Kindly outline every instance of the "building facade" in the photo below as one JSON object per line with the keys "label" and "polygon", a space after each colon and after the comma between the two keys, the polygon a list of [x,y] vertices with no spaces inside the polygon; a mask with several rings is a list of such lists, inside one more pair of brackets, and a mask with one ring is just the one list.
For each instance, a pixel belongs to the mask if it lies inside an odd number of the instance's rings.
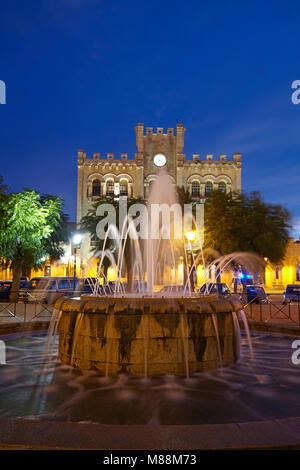
{"label": "building facade", "polygon": [[[204,203],[207,196],[212,189],[218,189],[228,192],[241,192],[241,153],[234,153],[232,160],[227,160],[226,155],[221,155],[217,158],[207,154],[202,160],[198,153],[187,159],[184,153],[184,134],[185,130],[182,124],[177,124],[175,133],[173,128],[168,128],[165,134],[163,128],[157,128],[155,133],[151,127],[144,129],[144,125],[140,123],[135,127],[137,152],[131,158],[125,153],[118,158],[111,154],[101,158],[99,153],[94,153],[92,158],[88,158],[82,149],[78,151],[78,183],[77,206],[77,225],[94,202],[101,195],[115,196],[120,195],[136,198],[147,199],[151,186],[162,168],[168,173],[173,184],[189,190],[194,200]],[[300,241],[290,238],[283,260],[277,264],[271,264],[266,258],[265,281],[265,289],[282,291],[288,284],[300,284]],[[31,271],[30,277],[51,275],[56,276],[74,276],[74,252],[71,239],[69,244],[65,248],[65,255],[59,260],[40,269]],[[88,237],[84,237],[82,245],[77,256],[77,277],[82,275],[81,263],[85,264],[91,253],[91,243]],[[12,269],[0,268],[0,280],[12,279]],[[229,271],[222,274],[222,282],[227,282],[231,287],[232,273]],[[215,272],[206,273],[211,282],[215,282]],[[198,265],[198,278],[202,279],[203,275],[202,271],[203,267]],[[113,269],[108,278],[114,280]],[[71,228],[76,231],[76,223]]]}
{"label": "building facade", "polygon": [[281,291],[285,288],[287,284],[300,284],[300,240],[294,240],[294,238],[290,238],[287,245],[284,258],[280,263],[274,264],[270,263],[267,259],[265,259],[266,263],[265,276],[265,287],[269,289],[277,290]]}
{"label": "building facade", "polygon": [[[183,125],[178,123],[175,132],[173,128],[168,128],[166,132],[160,126],[154,131],[152,127],[144,128],[144,124],[139,123],[135,128],[137,150],[133,158],[129,158],[127,153],[124,153],[117,159],[112,152],[101,158],[99,153],[94,153],[90,159],[83,150],[78,150],[78,181],[77,204],[77,224],[88,211],[94,201],[100,196],[126,196],[136,198],[147,199],[153,182],[162,169],[168,174],[173,184],[187,189],[196,201],[203,202],[212,190],[219,189],[225,192],[241,192],[241,169],[242,165],[240,153],[235,153],[232,160],[227,160],[226,155],[220,155],[217,160],[211,155],[206,155],[205,159],[200,159],[199,154],[194,154],[189,160],[184,153],[184,137],[185,129]],[[82,254],[87,258],[89,249],[89,241],[85,240],[82,247]]]}

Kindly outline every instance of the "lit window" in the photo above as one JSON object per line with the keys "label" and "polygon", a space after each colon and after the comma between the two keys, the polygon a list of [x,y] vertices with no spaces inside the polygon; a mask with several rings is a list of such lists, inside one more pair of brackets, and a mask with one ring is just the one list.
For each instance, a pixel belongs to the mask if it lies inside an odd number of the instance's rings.
{"label": "lit window", "polygon": [[112,181],[108,181],[106,184],[106,195],[110,197],[113,197],[114,195],[114,182]]}
{"label": "lit window", "polygon": [[101,184],[99,180],[97,179],[95,179],[92,184],[92,196],[100,196],[101,192]]}
{"label": "lit window", "polygon": [[220,191],[224,193],[226,193],[226,183],[224,182],[220,182],[218,186],[219,191]]}
{"label": "lit window", "polygon": [[212,182],[207,182],[205,185],[205,196],[208,197],[212,191],[213,190],[213,186]]}
{"label": "lit window", "polygon": [[192,185],[192,197],[200,197],[200,186],[198,182],[193,182]]}
{"label": "lit window", "polygon": [[128,185],[126,181],[121,181],[120,186],[120,196],[128,196]]}

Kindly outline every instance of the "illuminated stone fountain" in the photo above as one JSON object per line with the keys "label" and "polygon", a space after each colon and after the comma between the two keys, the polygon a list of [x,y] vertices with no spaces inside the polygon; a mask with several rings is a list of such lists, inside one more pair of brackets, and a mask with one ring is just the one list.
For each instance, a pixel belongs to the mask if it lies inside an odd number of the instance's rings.
{"label": "illuminated stone fountain", "polygon": [[114,375],[121,373],[136,375],[176,374],[185,375],[198,371],[204,371],[233,364],[239,357],[239,335],[237,313],[242,307],[239,301],[234,298],[223,300],[209,297],[205,299],[191,298],[170,299],[166,301],[159,299],[119,299],[82,298],[78,300],[74,299],[57,301],[56,306],[60,311],[59,320],[59,350],[58,357],[61,362],[80,369],[95,369],[106,375]]}
{"label": "illuminated stone fountain", "polygon": [[[115,375],[121,372],[136,375],[176,374],[189,376],[192,372],[209,370],[233,364],[239,357],[240,339],[237,314],[242,308],[241,303],[234,297],[225,300],[210,295],[203,297],[197,296],[189,290],[184,297],[161,297],[153,290],[157,283],[157,268],[163,259],[175,262],[171,266],[174,270],[179,259],[187,259],[184,242],[173,239],[153,239],[149,237],[144,243],[144,257],[141,256],[141,247],[135,245],[135,261],[139,264],[137,272],[142,273],[139,279],[142,283],[147,279],[147,296],[140,294],[130,295],[118,290],[120,283],[116,282],[116,289],[113,295],[108,297],[103,296],[82,297],[77,299],[59,300],[55,306],[59,314],[58,324],[59,334],[59,361],[80,369],[96,369],[107,375]],[[161,175],[155,184],[149,198],[149,204],[157,205],[163,203],[169,206],[178,203],[174,188],[167,175]],[[122,248],[122,235],[117,240],[118,261],[114,262],[118,273],[122,271],[124,259]],[[153,228],[162,236],[164,229],[169,227],[161,226],[153,218],[145,220],[149,225],[149,234]],[[187,279],[190,280],[190,266],[186,262]],[[99,275],[105,249],[99,255],[100,262]],[[117,231],[115,225],[112,230]],[[163,264],[164,272],[166,260]]]}

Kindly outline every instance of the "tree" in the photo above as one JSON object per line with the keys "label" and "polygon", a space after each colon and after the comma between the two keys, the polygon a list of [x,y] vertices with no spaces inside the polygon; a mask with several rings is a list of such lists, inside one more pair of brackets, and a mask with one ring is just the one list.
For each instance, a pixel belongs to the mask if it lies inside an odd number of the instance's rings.
{"label": "tree", "polygon": [[[58,255],[56,237],[63,225],[62,203],[61,199],[53,196],[47,196],[41,197],[37,192],[27,189],[20,193],[10,193],[0,200],[0,256],[3,262],[11,264],[13,272],[13,281],[10,300],[13,301],[17,299],[21,272],[23,265],[32,266],[40,264],[42,258]],[[59,231],[55,235],[56,228]]]}
{"label": "tree", "polygon": [[[69,243],[70,237],[69,217],[66,213],[62,212],[63,201],[61,200],[61,205],[60,216],[57,221],[53,221],[53,230],[48,238],[43,239],[44,248],[47,254],[50,261],[51,262],[55,261],[59,259],[64,255],[64,251],[63,244]],[[49,200],[57,201],[57,197],[52,195],[47,194],[43,194],[40,199],[42,204]]]}
{"label": "tree", "polygon": [[[122,229],[119,225],[119,211],[120,207],[119,202],[112,197],[107,197],[103,196],[98,198],[86,215],[81,219],[80,226],[81,230],[87,231],[90,235],[94,243],[92,250],[94,254],[102,251],[104,247],[104,240],[97,237],[96,231],[98,223],[104,218],[96,215],[97,209],[101,204],[112,204],[115,210],[116,216],[116,225],[120,233]],[[133,283],[133,254],[131,248],[131,241],[130,237],[127,237],[124,253],[127,270],[127,275],[128,287],[129,293],[132,289]],[[111,251],[117,259],[118,254],[116,245],[113,239],[108,237],[106,243],[105,248]],[[128,210],[133,204],[143,203],[141,199],[127,198],[127,206]],[[110,262],[108,258],[104,258],[103,262],[104,274],[105,280],[107,276],[107,269],[110,265]]]}
{"label": "tree", "polygon": [[190,204],[194,202],[188,189],[185,189],[184,186],[182,186],[176,188],[179,202],[183,209],[184,204]]}
{"label": "tree", "polygon": [[8,187],[4,184],[3,183],[3,178],[1,174],[0,176],[0,197],[3,197],[6,193],[8,189]]}
{"label": "tree", "polygon": [[288,241],[291,217],[289,211],[280,205],[273,205],[264,202],[258,192],[253,192],[249,195],[239,194],[225,194],[219,191],[213,191],[205,204],[204,216],[205,224],[205,247],[209,247],[218,251],[222,254],[227,254],[237,251],[243,251],[255,253],[260,256],[269,258],[271,262],[278,262],[283,258],[286,246]]}

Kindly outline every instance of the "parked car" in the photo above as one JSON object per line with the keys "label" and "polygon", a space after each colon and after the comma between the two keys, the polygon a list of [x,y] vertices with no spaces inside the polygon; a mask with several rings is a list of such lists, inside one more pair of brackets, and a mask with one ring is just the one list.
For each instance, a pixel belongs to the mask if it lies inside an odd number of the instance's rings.
{"label": "parked car", "polygon": [[29,285],[29,281],[27,277],[21,277],[20,280],[20,288],[27,288]]}
{"label": "parked car", "polygon": [[[9,301],[9,299],[12,287],[13,281],[11,280],[6,280],[4,281],[0,281],[0,300],[5,301]],[[22,290],[26,289],[28,285],[28,281],[27,278],[20,278],[20,282],[19,287],[20,285],[19,296],[20,299],[20,292],[22,292]]]}
{"label": "parked car", "polygon": [[[53,304],[59,297],[66,296],[71,296],[74,291],[74,277],[65,277],[36,277],[30,280],[28,288],[24,289],[20,289],[20,297],[27,301],[38,301],[44,303]],[[75,292],[78,287],[78,280],[76,277],[75,282]]]}
{"label": "parked car", "polygon": [[138,293],[138,292],[145,293],[147,292],[147,282],[135,280],[133,282],[133,286],[132,288],[133,292]]}
{"label": "parked car", "polygon": [[206,284],[205,282],[198,290],[198,293],[203,295],[206,294],[216,294],[219,296],[226,296],[231,294],[231,290],[230,289],[226,283],[210,283]]}
{"label": "parked car", "polygon": [[93,278],[81,278],[83,279],[79,279],[77,285],[77,291],[81,294],[92,294],[95,282],[95,279]]}
{"label": "parked car", "polygon": [[0,281],[0,301],[5,301],[9,300],[12,285],[12,281],[10,280],[6,281]]}
{"label": "parked car", "polygon": [[300,302],[300,285],[298,285],[288,284],[283,294],[283,304],[293,303],[297,303]]}
{"label": "parked car", "polygon": [[171,293],[177,295],[183,295],[189,292],[189,288],[183,285],[175,286],[177,285],[165,285],[160,291],[160,293],[162,293],[166,294]]}
{"label": "parked car", "polygon": [[[79,279],[78,281],[77,292],[81,295],[85,295],[89,294],[92,295],[94,291],[94,286],[97,285],[96,282],[96,278],[85,278],[83,279]],[[114,292],[114,287],[112,287],[108,285],[103,285],[99,284],[97,287],[97,292],[98,296],[100,292],[101,295],[108,295]]]}
{"label": "parked car", "polygon": [[[263,303],[268,303],[268,298],[263,287],[262,286],[252,285],[247,285],[246,291],[247,297],[247,303],[254,303],[258,304]],[[243,300],[243,294],[241,294],[241,300]]]}

